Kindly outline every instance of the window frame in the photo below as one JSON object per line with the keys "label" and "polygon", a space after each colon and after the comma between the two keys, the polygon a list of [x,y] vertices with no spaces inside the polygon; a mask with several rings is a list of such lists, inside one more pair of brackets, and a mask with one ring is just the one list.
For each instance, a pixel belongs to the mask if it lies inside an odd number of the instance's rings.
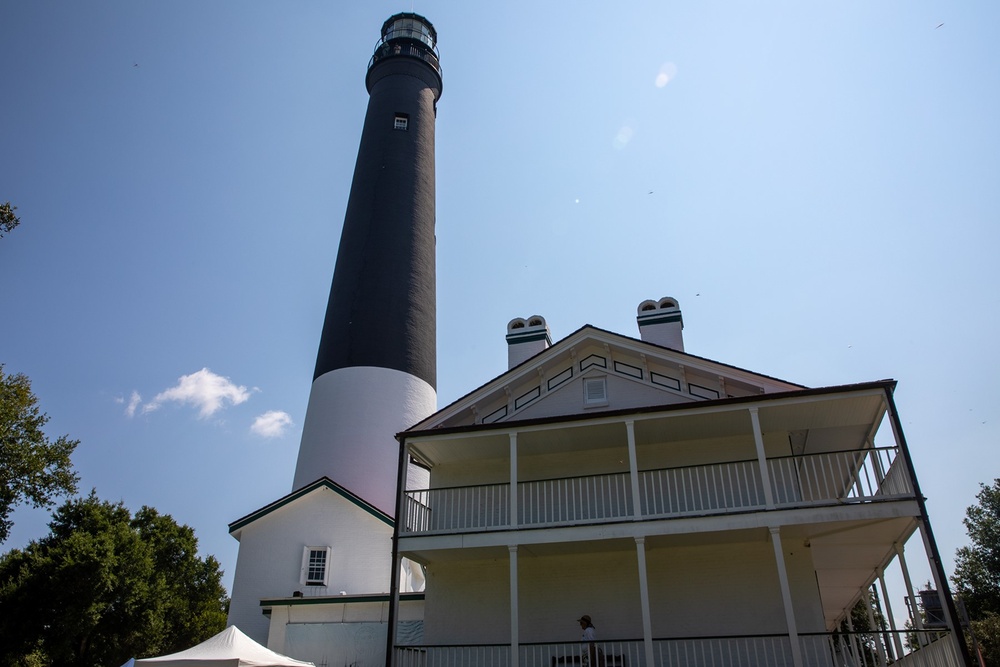
{"label": "window frame", "polygon": [[[608,398],[608,387],[606,375],[596,375],[582,378],[583,398],[584,408],[603,406],[609,405]],[[590,385],[599,383],[602,386],[601,398],[591,398],[591,392],[588,390]]]}
{"label": "window frame", "polygon": [[[304,586],[328,586],[329,582],[331,565],[332,547],[328,546],[304,546],[300,574],[300,584]],[[313,572],[313,566],[312,557],[313,553],[323,553],[323,562],[322,579],[308,576]]]}

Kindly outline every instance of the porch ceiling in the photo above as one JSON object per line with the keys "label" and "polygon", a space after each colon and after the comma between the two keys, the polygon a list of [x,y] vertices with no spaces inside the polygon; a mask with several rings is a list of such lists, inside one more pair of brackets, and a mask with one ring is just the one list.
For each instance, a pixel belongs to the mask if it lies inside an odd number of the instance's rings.
{"label": "porch ceiling", "polygon": [[823,604],[823,610],[827,629],[832,631],[846,609],[855,602],[861,589],[869,585],[876,578],[876,570],[889,564],[895,557],[895,544],[903,545],[917,529],[915,517],[898,517],[868,521],[803,526],[802,544],[810,548]]}
{"label": "porch ceiling", "polygon": [[477,459],[509,458],[509,433],[516,432],[519,454],[526,456],[539,453],[563,453],[627,445],[625,419],[634,420],[637,446],[669,442],[692,441],[752,435],[752,424],[748,408],[758,406],[761,428],[764,434],[801,432],[808,435],[804,449],[797,454],[860,446],[876,431],[885,413],[884,395],[881,391],[869,390],[865,392],[792,397],[770,402],[715,405],[711,402],[679,409],[615,416],[602,419],[534,424],[509,423],[509,430],[476,431],[417,436],[409,441],[412,451],[430,465]]}

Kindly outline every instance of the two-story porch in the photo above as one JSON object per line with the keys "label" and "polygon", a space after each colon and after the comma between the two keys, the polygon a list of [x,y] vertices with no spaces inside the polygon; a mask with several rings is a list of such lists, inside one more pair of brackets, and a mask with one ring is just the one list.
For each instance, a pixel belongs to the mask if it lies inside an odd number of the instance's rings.
{"label": "two-story porch", "polygon": [[[924,629],[919,618],[915,640],[897,626],[883,575],[889,565],[907,571],[903,545],[918,532],[920,552],[935,563],[933,542],[891,402],[891,382],[663,407],[404,434],[402,452],[430,468],[430,488],[403,490],[397,514],[396,554],[425,565],[427,579],[423,640],[417,645],[393,641],[395,664],[565,664],[581,658],[575,619],[583,612],[593,615],[606,664],[657,665],[760,665],[908,664],[947,665],[963,659],[949,628]],[[852,634],[846,624],[857,601],[868,600],[872,585],[882,601],[865,633]],[[935,570],[936,587],[947,598],[944,577]]]}

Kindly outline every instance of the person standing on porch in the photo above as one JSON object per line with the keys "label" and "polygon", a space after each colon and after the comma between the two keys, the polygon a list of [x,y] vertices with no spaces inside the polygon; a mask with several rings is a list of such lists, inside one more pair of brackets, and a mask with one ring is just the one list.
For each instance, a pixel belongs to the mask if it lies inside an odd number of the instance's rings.
{"label": "person standing on porch", "polygon": [[603,652],[596,644],[596,629],[589,615],[583,615],[578,621],[582,630],[582,636],[581,641],[585,643],[582,653],[582,664],[589,667],[603,667]]}

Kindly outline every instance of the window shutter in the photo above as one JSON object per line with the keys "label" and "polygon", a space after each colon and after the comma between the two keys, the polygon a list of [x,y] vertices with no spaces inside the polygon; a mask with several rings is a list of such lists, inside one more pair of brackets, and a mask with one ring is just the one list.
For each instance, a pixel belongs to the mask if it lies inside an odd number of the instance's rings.
{"label": "window shutter", "polygon": [[603,403],[607,402],[606,380],[603,376],[596,378],[584,378],[584,392],[585,400],[586,404]]}

